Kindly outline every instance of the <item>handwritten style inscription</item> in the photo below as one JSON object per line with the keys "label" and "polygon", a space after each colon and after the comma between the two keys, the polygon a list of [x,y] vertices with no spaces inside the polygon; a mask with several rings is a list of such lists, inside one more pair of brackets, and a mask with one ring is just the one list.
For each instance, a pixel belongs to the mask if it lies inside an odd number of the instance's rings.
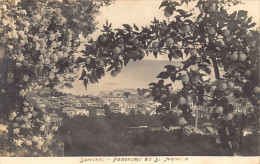
{"label": "handwritten style inscription", "polygon": [[90,158],[81,157],[80,163],[87,162],[96,162],[94,163],[104,162],[104,158],[101,157],[95,158],[90,157]]}
{"label": "handwritten style inscription", "polygon": [[168,163],[176,161],[187,161],[190,159],[187,157],[81,157],[79,163],[97,163],[114,162],[112,163],[127,162],[135,163],[144,162],[155,163],[159,162]]}

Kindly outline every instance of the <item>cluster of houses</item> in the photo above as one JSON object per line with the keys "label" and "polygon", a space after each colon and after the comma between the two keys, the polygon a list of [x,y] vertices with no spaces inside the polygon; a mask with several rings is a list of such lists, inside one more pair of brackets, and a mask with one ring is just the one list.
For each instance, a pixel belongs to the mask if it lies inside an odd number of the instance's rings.
{"label": "cluster of houses", "polygon": [[[49,89],[44,89],[35,91],[30,97],[30,101],[34,106],[50,116],[50,125],[46,126],[48,134],[54,131],[51,127],[58,127],[62,126],[63,122],[63,116],[66,115],[71,118],[78,116],[84,116],[88,117],[93,115],[101,117],[106,115],[107,108],[112,113],[117,114],[119,113],[128,115],[134,113],[139,113],[152,115],[156,115],[156,108],[162,104],[153,101],[151,97],[146,96],[150,94],[147,94],[140,95],[136,89],[125,89],[115,90],[112,92],[101,92],[99,97],[87,96],[77,96],[70,94],[56,94],[57,91]],[[217,131],[210,122],[211,113],[215,109],[211,108],[205,108],[201,106],[193,106],[192,115],[201,121],[202,118],[205,122],[198,125],[185,127],[185,131],[187,134],[196,133],[204,135],[216,135]],[[143,134],[143,132],[148,131],[156,132],[157,131],[175,131],[180,129],[180,126],[171,126],[167,129],[163,127],[152,127],[143,126],[139,127],[129,127],[124,130],[123,136],[136,136],[136,134]],[[181,110],[179,110],[175,107],[170,105],[172,112],[176,112],[181,114]],[[242,132],[244,136],[252,133],[250,130],[246,130]],[[240,113],[242,111],[239,110],[236,112]]]}
{"label": "cluster of houses", "polygon": [[94,114],[100,116],[105,116],[105,111],[104,106],[107,105],[112,113],[130,114],[130,111],[139,112],[146,114],[147,112],[151,114],[155,114],[155,110],[160,104],[155,102],[149,97],[139,95],[136,89],[119,89],[112,92],[101,92],[99,97],[84,97],[86,96],[81,97],[70,94],[56,96],[52,96],[54,91],[50,89],[45,89],[43,90],[38,90],[38,96],[33,97],[36,103],[39,108],[45,108],[49,112],[53,113],[53,111],[58,111],[58,109],[61,109],[62,113],[66,113],[69,117],[73,117],[77,115],[81,115],[88,116]]}
{"label": "cluster of houses", "polygon": [[[44,109],[48,113],[52,113],[52,115],[60,113],[63,113],[70,117],[73,117],[78,115],[85,116],[95,115],[100,116],[106,116],[105,108],[105,104],[108,107],[111,113],[119,113],[128,115],[132,112],[139,113],[154,115],[156,114],[156,109],[160,104],[160,103],[152,101],[153,98],[142,95],[140,95],[136,89],[118,89],[111,92],[106,91],[100,92],[99,97],[89,97],[83,96],[81,97],[70,94],[54,96],[55,91],[50,89],[42,89],[37,91],[38,93],[33,98],[36,102],[35,104],[40,108]],[[192,114],[194,115],[198,114],[199,119],[203,118],[209,120],[213,109],[208,108],[198,107],[198,113],[194,109]]]}
{"label": "cluster of houses", "polygon": [[[58,126],[58,127],[62,125],[62,115],[66,115],[71,118],[77,116],[85,116],[87,117],[92,115],[101,116],[105,116],[107,108],[112,113],[117,114],[119,113],[128,115],[132,113],[139,113],[152,115],[156,115],[156,108],[161,104],[152,100],[152,98],[148,96],[149,94],[140,95],[136,89],[118,89],[111,92],[100,92],[99,97],[81,96],[77,96],[70,94],[65,94],[55,95],[56,90],[46,89],[37,90],[35,95],[31,96],[31,99],[33,99],[34,105],[39,108],[43,111],[49,114],[51,120],[51,124]],[[194,107],[192,111],[193,116],[195,117],[195,115],[200,119],[209,120],[213,109],[209,108],[198,107]],[[172,106],[170,110],[177,112],[182,112],[179,110],[177,110]]]}
{"label": "cluster of houses", "polygon": [[147,114],[147,113],[151,115],[156,114],[155,110],[160,104],[155,102],[150,98],[146,96],[139,95],[136,89],[125,89],[115,90],[112,92],[101,92],[99,97],[80,96],[76,96],[71,94],[57,94],[57,91],[52,89],[38,89],[40,90],[31,91],[30,95],[28,95],[28,101],[35,107],[39,109],[50,116],[51,120],[51,125],[60,126],[62,125],[63,116],[64,114],[71,118],[77,116],[85,116],[87,117],[92,115],[101,116],[105,116],[107,108],[112,113],[119,113],[128,115],[132,112],[136,113],[141,112],[139,113]]}
{"label": "cluster of houses", "polygon": [[[144,114],[148,113],[151,115],[156,114],[155,110],[160,104],[153,101],[150,97],[146,97],[145,95],[139,95],[136,89],[117,89],[119,90],[115,90],[112,92],[101,92],[100,95],[100,99],[105,102],[104,103],[108,105],[112,113],[117,113],[130,114],[131,111],[136,113],[139,112]],[[127,95],[124,93],[128,93]]]}
{"label": "cluster of houses", "polygon": [[[118,89],[111,92],[106,91],[100,92],[99,97],[81,96],[77,96],[70,94],[64,94],[56,95],[57,91],[52,89],[41,89],[33,92],[36,92],[30,97],[34,100],[34,105],[49,114],[55,124],[60,125],[62,121],[61,114],[65,114],[69,117],[74,117],[79,115],[84,116],[96,115],[97,116],[106,116],[106,108],[110,108],[109,109],[111,113],[119,113],[127,115],[131,113],[140,113],[154,115],[156,114],[156,109],[160,104],[160,103],[153,101],[151,97],[146,97],[150,93],[146,94],[140,95],[136,89]],[[210,119],[211,113],[210,109],[206,108],[204,109],[200,108],[198,111],[198,117],[203,118]]]}

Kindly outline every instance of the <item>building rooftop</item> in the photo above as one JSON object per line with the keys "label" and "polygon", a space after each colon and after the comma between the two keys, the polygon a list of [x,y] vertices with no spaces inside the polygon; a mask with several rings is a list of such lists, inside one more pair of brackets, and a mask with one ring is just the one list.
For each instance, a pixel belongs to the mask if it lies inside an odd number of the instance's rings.
{"label": "building rooftop", "polygon": [[49,115],[53,117],[57,117],[59,115],[56,113],[49,113]]}

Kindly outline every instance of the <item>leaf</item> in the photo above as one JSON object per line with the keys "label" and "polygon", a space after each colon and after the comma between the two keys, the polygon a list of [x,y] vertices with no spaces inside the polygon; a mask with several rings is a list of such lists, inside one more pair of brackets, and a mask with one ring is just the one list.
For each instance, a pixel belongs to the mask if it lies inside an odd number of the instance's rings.
{"label": "leaf", "polygon": [[127,24],[123,24],[122,26],[126,28],[125,29],[128,31],[132,31],[132,27],[131,26]]}
{"label": "leaf", "polygon": [[125,67],[127,64],[130,60],[131,59],[125,59],[124,62]]}
{"label": "leaf", "polygon": [[97,70],[97,78],[100,79],[101,79],[102,75],[104,75],[104,69],[102,68],[98,69]]}
{"label": "leaf", "polygon": [[164,11],[170,13],[168,14],[172,15],[174,10],[176,10],[175,6],[167,6],[164,10]]}
{"label": "leaf", "polygon": [[164,80],[159,80],[158,83],[159,86],[163,86],[164,82]]}
{"label": "leaf", "polygon": [[153,56],[154,54],[155,58],[157,58],[158,52],[159,51],[153,51]]}
{"label": "leaf", "polygon": [[108,32],[109,31],[109,27],[107,26],[103,26],[104,30],[104,32]]}
{"label": "leaf", "polygon": [[165,87],[167,88],[173,85],[170,83],[168,84],[166,84]]}
{"label": "leaf", "polygon": [[114,67],[112,64],[108,69],[107,72],[112,70]]}
{"label": "leaf", "polygon": [[83,83],[84,83],[85,88],[87,89],[88,79],[84,79]]}
{"label": "leaf", "polygon": [[183,58],[183,52],[179,50],[174,51],[178,54],[177,55]]}
{"label": "leaf", "polygon": [[175,1],[172,3],[177,6],[181,6],[181,4]]}
{"label": "leaf", "polygon": [[170,75],[170,80],[171,78],[172,82],[175,82],[176,80],[176,74],[175,73]]}
{"label": "leaf", "polygon": [[239,18],[243,18],[241,17],[246,18],[247,17],[248,11],[243,10],[239,10],[237,15]]}
{"label": "leaf", "polygon": [[91,65],[86,65],[87,70],[90,71],[91,69]]}
{"label": "leaf", "polygon": [[147,49],[146,51],[147,57],[149,55],[149,51]]}
{"label": "leaf", "polygon": [[184,11],[185,10],[179,9],[176,11],[179,12],[181,16],[185,17],[186,16],[186,12]]}
{"label": "leaf", "polygon": [[189,0],[181,0],[181,4],[186,3],[188,5]]}
{"label": "leaf", "polygon": [[64,86],[68,88],[73,88],[72,84],[68,83],[65,83]]}
{"label": "leaf", "polygon": [[167,71],[166,72],[162,72],[156,77],[158,78],[167,79],[168,78],[170,73]]}
{"label": "leaf", "polygon": [[150,83],[149,86],[157,86],[159,84],[152,82],[154,83]]}
{"label": "leaf", "polygon": [[229,17],[230,19],[234,20],[237,14],[237,11],[233,12]]}
{"label": "leaf", "polygon": [[84,54],[88,53],[84,50],[79,51],[82,52]]}
{"label": "leaf", "polygon": [[136,55],[134,56],[133,57],[133,61],[135,61],[140,57]]}
{"label": "leaf", "polygon": [[181,17],[180,15],[176,15],[175,18],[176,18],[176,22],[182,22]]}
{"label": "leaf", "polygon": [[88,42],[89,43],[93,43],[94,42],[93,38],[90,38]]}
{"label": "leaf", "polygon": [[211,63],[210,59],[204,59],[203,61],[209,64],[211,64]]}
{"label": "leaf", "polygon": [[167,26],[167,23],[164,19],[163,21],[163,25],[166,26]]}
{"label": "leaf", "polygon": [[141,60],[145,57],[140,55],[138,58],[138,60]]}
{"label": "leaf", "polygon": [[114,30],[120,32],[124,33],[124,30],[117,28]]}
{"label": "leaf", "polygon": [[168,55],[169,60],[172,61],[173,53],[171,51]]}
{"label": "leaf", "polygon": [[155,16],[154,19],[154,23],[159,23],[159,22],[158,18],[157,20]]}
{"label": "leaf", "polygon": [[252,16],[248,18],[247,23],[250,23],[252,20]]}
{"label": "leaf", "polygon": [[159,7],[159,9],[162,7],[167,6],[169,4],[167,0],[163,1]]}
{"label": "leaf", "polygon": [[204,15],[201,13],[197,16],[197,20],[199,20],[199,18],[200,18]]}
{"label": "leaf", "polygon": [[194,25],[193,21],[192,21],[188,19],[187,18],[184,22],[192,25],[193,23]]}
{"label": "leaf", "polygon": [[81,57],[78,57],[76,61],[76,63],[79,63],[84,62],[85,59]]}
{"label": "leaf", "polygon": [[189,17],[193,15],[193,13],[189,13],[188,15],[187,13],[185,17]]}
{"label": "leaf", "polygon": [[252,23],[248,25],[248,28],[251,28],[255,26],[256,24],[257,23]]}
{"label": "leaf", "polygon": [[164,43],[166,39],[159,41],[158,49],[159,48],[160,48],[164,46]]}
{"label": "leaf", "polygon": [[190,51],[189,47],[188,49],[187,47],[184,51],[186,55],[188,55]]}
{"label": "leaf", "polygon": [[[189,67],[194,64],[194,62],[191,57],[187,60],[182,62],[184,65],[183,64],[183,69],[187,69]],[[192,70],[191,69],[191,71],[192,71]]]}
{"label": "leaf", "polygon": [[173,65],[167,65],[164,67],[168,70],[167,71],[171,72],[176,70],[176,67]]}
{"label": "leaf", "polygon": [[139,29],[134,23],[134,27],[136,31],[139,31]]}
{"label": "leaf", "polygon": [[92,79],[98,83],[98,79],[96,75],[92,75]]}
{"label": "leaf", "polygon": [[87,71],[83,70],[80,78],[79,79],[79,80],[83,80],[84,78],[85,76],[86,78],[86,72]]}

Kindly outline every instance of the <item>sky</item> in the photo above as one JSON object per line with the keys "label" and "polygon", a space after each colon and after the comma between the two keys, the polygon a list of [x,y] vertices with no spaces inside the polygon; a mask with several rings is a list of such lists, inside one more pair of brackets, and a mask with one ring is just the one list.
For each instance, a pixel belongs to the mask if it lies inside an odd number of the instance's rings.
{"label": "sky", "polygon": [[[61,91],[78,95],[98,95],[100,91],[112,91],[113,89],[132,88],[149,88],[148,84],[151,82],[157,82],[156,76],[162,71],[164,70],[164,66],[168,64],[173,64],[168,61],[167,56],[159,56],[156,60],[153,55],[150,55],[141,61],[135,62],[130,62],[127,67],[123,67],[122,72],[115,77],[112,77],[109,72],[96,84],[92,84],[88,85],[88,89],[86,90],[82,82],[77,80],[73,85],[74,87],[71,89],[65,89],[61,90]],[[96,39],[100,35],[100,31],[106,22],[107,19],[109,23],[112,23],[112,28],[122,28],[122,24],[128,24],[132,25],[135,23],[138,27],[150,25],[154,17],[160,20],[167,20],[164,15],[164,12],[159,7],[162,0],[117,0],[109,6],[104,7],[100,9],[100,13],[97,17],[97,21],[100,23],[97,26],[99,29],[90,36]],[[258,27],[260,23],[260,15],[259,11],[260,7],[260,0],[242,0],[245,4],[236,6],[236,7],[230,9],[229,12],[233,12],[235,10],[248,10],[248,15],[253,17],[253,21],[256,22]],[[174,86],[180,89],[180,83]],[[191,3],[188,8],[192,8],[193,5]]]}

